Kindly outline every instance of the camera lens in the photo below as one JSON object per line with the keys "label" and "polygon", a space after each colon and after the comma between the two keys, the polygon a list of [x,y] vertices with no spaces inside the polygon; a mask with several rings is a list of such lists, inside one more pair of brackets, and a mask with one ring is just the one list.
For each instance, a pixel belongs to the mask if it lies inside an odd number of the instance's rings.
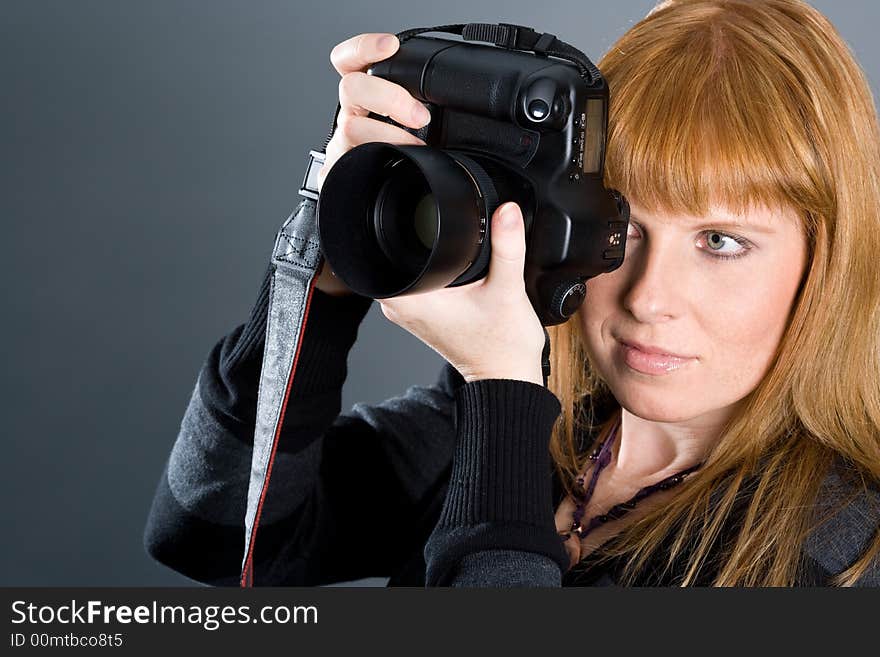
{"label": "camera lens", "polygon": [[429,193],[423,196],[421,200],[417,203],[414,216],[414,225],[417,236],[423,245],[427,248],[431,248],[435,240],[439,219],[436,207],[436,203],[434,195]]}
{"label": "camera lens", "polygon": [[374,228],[378,244],[387,258],[409,274],[418,274],[425,267],[436,240],[439,223],[439,212],[435,198],[422,175],[414,165],[404,160],[400,160],[391,167],[391,173],[378,192],[373,215]]}
{"label": "camera lens", "polygon": [[339,278],[356,293],[373,298],[385,298],[469,282],[476,279],[488,265],[488,240],[484,240],[487,220],[497,205],[494,179],[471,157],[424,146],[396,145],[380,142],[370,142],[351,149],[338,159],[326,176],[318,202],[318,230],[323,254]]}

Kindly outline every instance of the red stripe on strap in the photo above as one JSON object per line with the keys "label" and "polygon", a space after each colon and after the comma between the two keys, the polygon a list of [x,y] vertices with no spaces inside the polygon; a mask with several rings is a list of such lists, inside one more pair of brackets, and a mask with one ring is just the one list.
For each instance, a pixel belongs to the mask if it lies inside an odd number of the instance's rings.
{"label": "red stripe on strap", "polygon": [[248,552],[240,582],[241,587],[253,587],[253,558],[256,535],[263,505],[268,488],[274,459],[285,414],[288,400],[298,361],[302,344],[314,288],[318,276],[313,276],[310,283],[296,352],[288,379],[280,415],[273,440],[272,448],[266,474],[253,524]]}

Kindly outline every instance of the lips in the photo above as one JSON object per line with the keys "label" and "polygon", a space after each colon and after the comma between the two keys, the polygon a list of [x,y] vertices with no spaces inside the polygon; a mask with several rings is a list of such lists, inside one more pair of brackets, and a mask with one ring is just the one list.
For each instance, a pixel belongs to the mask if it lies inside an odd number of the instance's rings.
{"label": "lips", "polygon": [[645,374],[656,375],[667,374],[679,370],[696,361],[696,357],[673,353],[661,347],[647,345],[631,340],[618,339],[618,353],[621,359],[632,369]]}
{"label": "lips", "polygon": [[678,353],[674,351],[660,347],[645,344],[634,340],[618,338],[618,341],[627,346],[632,347],[646,354],[668,356],[681,359],[687,359],[694,358],[694,356]]}

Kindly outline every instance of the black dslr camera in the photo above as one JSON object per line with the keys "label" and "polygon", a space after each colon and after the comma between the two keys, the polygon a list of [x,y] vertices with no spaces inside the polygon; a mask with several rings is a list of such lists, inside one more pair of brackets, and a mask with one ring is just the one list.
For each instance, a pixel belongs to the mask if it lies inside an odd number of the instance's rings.
{"label": "black dslr camera", "polygon": [[[527,246],[524,278],[528,295],[543,326],[564,322],[577,310],[586,295],[585,279],[616,269],[623,262],[629,207],[622,195],[602,186],[609,88],[601,74],[583,53],[547,34],[516,25],[462,24],[402,32],[400,50],[368,71],[400,85],[428,106],[432,119],[424,129],[409,131],[423,139],[428,146],[399,146],[378,142],[363,144],[344,154],[329,171],[318,199],[318,228],[323,254],[339,278],[356,293],[373,298],[384,298],[473,282],[488,274],[491,215],[501,202],[516,201],[524,211]],[[461,34],[464,41],[414,36],[427,31]],[[496,45],[480,45],[466,41],[487,41]]]}

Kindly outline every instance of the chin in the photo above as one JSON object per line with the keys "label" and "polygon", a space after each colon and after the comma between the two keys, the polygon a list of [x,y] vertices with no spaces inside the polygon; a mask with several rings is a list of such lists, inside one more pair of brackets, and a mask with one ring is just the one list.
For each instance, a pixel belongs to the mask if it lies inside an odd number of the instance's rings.
{"label": "chin", "polygon": [[631,414],[648,421],[670,423],[681,422],[691,419],[700,414],[699,409],[693,408],[688,402],[689,394],[677,394],[670,390],[646,389],[640,386],[613,384],[609,383],[609,388],[619,404]]}

